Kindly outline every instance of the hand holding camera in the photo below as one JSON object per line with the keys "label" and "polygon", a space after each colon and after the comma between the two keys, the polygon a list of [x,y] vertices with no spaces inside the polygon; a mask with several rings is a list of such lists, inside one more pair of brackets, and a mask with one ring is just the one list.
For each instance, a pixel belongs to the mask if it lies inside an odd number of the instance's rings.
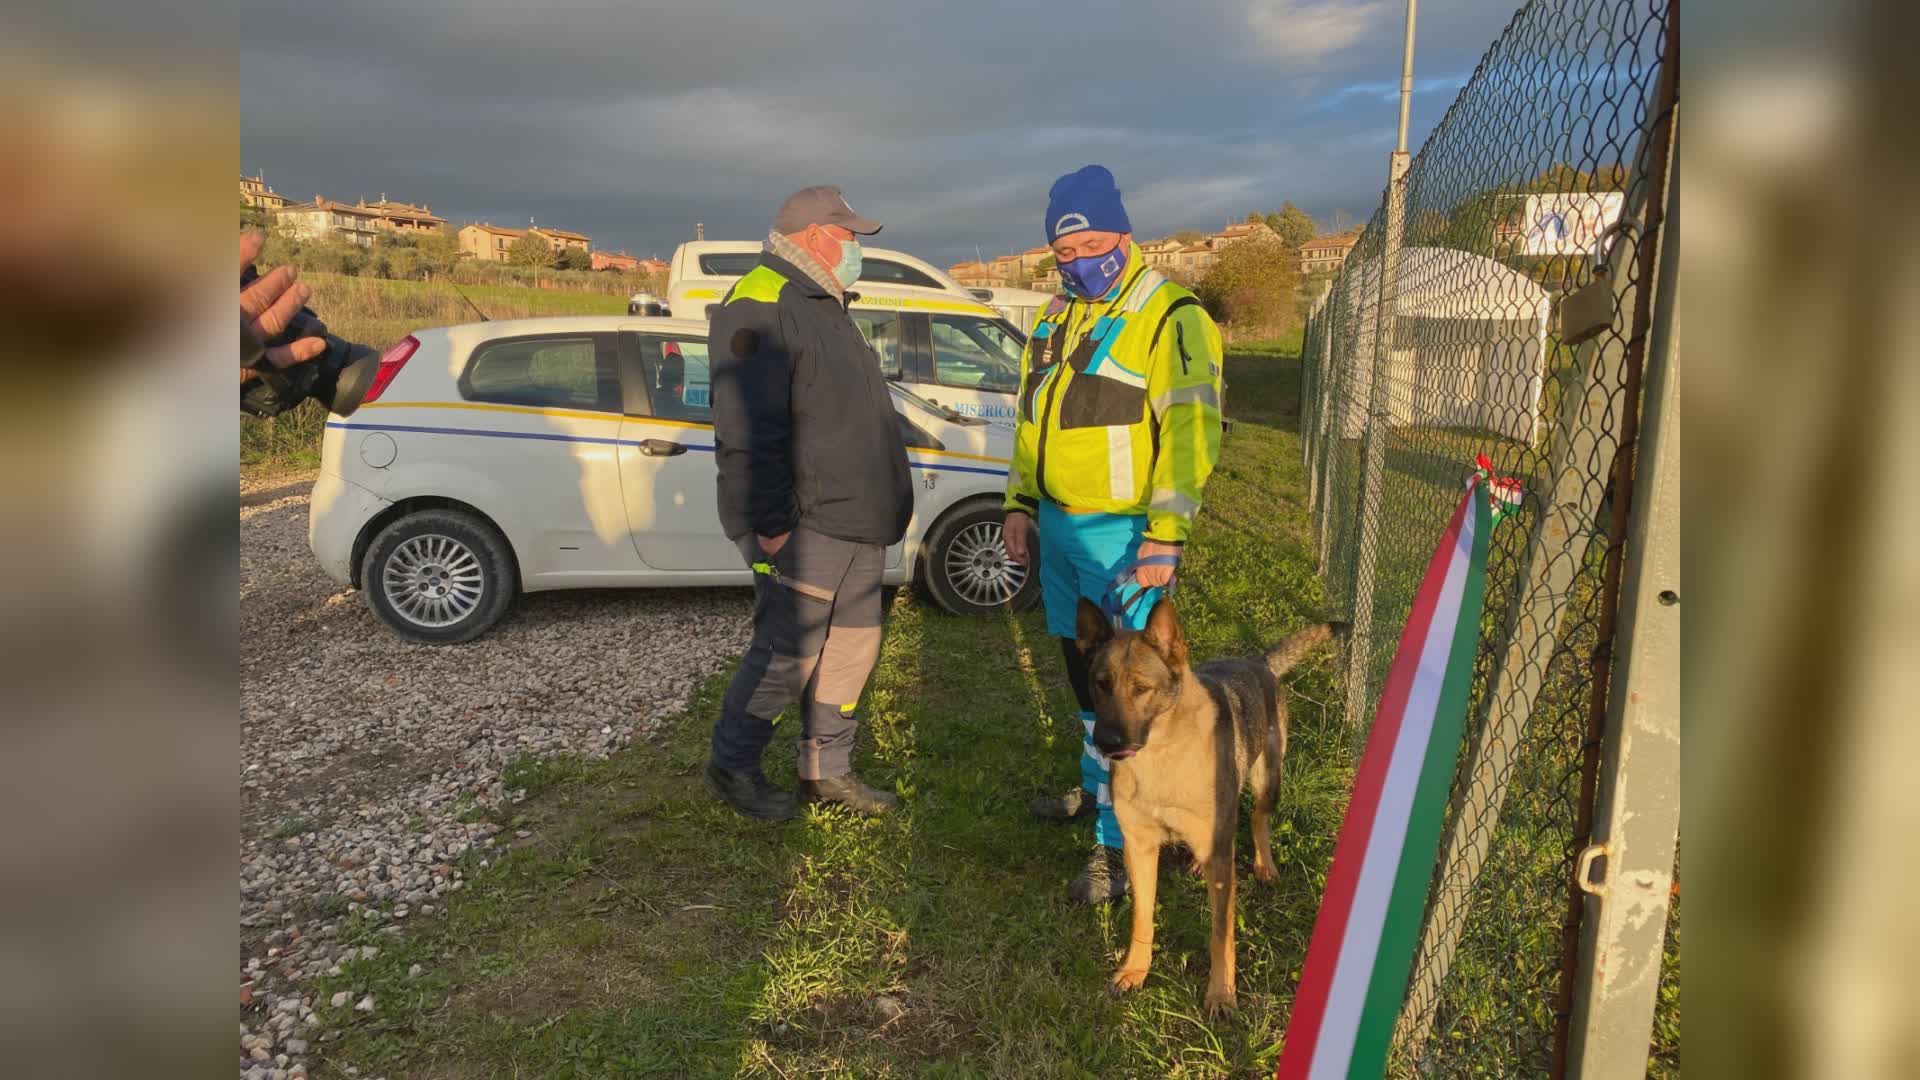
{"label": "hand holding camera", "polygon": [[375,349],[331,335],[315,313],[304,306],[312,290],[296,281],[296,271],[283,265],[261,276],[253,264],[265,240],[259,232],[243,232],[240,237],[241,297],[241,410],[266,419],[292,409],[310,397],[317,400],[338,416],[351,415],[364,396],[379,365]]}

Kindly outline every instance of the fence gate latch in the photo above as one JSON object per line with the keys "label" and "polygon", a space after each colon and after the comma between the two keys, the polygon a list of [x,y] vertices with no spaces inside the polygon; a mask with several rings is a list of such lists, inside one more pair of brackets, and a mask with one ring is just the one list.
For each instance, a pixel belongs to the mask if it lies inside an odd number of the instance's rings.
{"label": "fence gate latch", "polygon": [[1592,877],[1594,862],[1609,853],[1605,844],[1591,844],[1582,851],[1578,859],[1575,873],[1576,883],[1581,890],[1596,897],[1604,896],[1608,886],[1607,875],[1610,869],[1603,867],[1601,879],[1595,881]]}

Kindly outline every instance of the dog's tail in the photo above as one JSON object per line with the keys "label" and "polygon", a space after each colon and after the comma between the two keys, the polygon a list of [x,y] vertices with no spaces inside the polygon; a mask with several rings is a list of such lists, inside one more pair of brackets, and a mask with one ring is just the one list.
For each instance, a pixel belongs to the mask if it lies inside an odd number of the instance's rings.
{"label": "dog's tail", "polygon": [[1348,624],[1320,623],[1308,627],[1286,638],[1267,652],[1265,661],[1276,677],[1283,677],[1315,647],[1346,631]]}

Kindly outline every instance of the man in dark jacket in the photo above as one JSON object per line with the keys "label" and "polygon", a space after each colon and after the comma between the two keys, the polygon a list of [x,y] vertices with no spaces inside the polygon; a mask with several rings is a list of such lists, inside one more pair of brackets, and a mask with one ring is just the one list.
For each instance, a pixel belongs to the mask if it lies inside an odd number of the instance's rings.
{"label": "man in dark jacket", "polygon": [[885,548],[902,538],[913,509],[908,464],[888,387],[875,354],[845,310],[862,261],[856,234],[874,234],[881,224],[855,214],[835,187],[817,186],[798,191],[780,207],[759,264],[736,283],[711,319],[710,340],[720,523],[757,574],[752,642],[722,705],[704,778],[710,790],[741,813],[766,820],[786,820],[797,812],[797,798],[766,779],[760,761],[778,714],[798,700],[804,719],[797,766],[802,797],[879,815],[897,805],[897,797],[865,786],[850,770],[857,704],[880,649]]}

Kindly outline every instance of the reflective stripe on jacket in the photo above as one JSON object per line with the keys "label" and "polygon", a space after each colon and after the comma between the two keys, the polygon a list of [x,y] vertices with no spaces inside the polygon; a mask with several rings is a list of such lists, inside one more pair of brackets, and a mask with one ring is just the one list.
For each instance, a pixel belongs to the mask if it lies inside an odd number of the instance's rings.
{"label": "reflective stripe on jacket", "polygon": [[1221,439],[1221,348],[1217,327],[1190,292],[1147,266],[1137,246],[1132,246],[1126,276],[1107,300],[1055,300],[1035,323],[1023,356],[1015,450],[1004,507],[1032,511],[1043,497],[1069,509],[1148,515],[1147,539],[1172,543],[1183,542],[1200,507],[1203,487],[1218,458]]}

